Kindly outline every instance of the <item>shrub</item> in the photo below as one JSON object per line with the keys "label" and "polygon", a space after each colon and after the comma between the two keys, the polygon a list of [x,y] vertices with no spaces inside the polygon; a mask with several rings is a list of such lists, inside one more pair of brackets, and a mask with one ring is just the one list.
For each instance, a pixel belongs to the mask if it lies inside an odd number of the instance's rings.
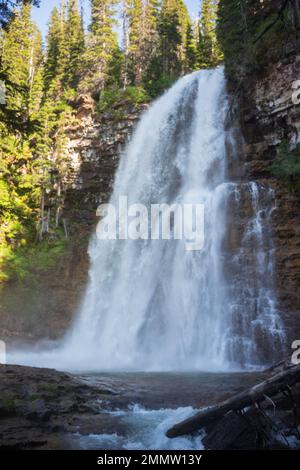
{"label": "shrub", "polygon": [[292,150],[289,149],[289,145],[286,139],[278,146],[278,152],[277,157],[275,161],[272,165],[271,170],[272,174],[277,178],[282,180],[293,192],[300,189],[300,143]]}
{"label": "shrub", "polygon": [[132,86],[122,89],[115,87],[111,87],[104,91],[101,96],[97,108],[98,112],[102,113],[112,108],[116,108],[115,109],[124,104],[131,104],[135,105],[147,102],[149,101],[149,97],[144,88],[136,86]]}

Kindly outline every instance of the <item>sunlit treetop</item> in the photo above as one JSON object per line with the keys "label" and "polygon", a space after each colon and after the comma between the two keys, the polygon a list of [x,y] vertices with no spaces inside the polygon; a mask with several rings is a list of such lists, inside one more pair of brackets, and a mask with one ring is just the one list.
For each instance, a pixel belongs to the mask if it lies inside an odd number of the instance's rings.
{"label": "sunlit treetop", "polygon": [[22,4],[26,4],[30,3],[35,6],[39,6],[40,2],[40,0],[0,0],[0,26],[5,27],[13,16],[14,9],[18,6]]}

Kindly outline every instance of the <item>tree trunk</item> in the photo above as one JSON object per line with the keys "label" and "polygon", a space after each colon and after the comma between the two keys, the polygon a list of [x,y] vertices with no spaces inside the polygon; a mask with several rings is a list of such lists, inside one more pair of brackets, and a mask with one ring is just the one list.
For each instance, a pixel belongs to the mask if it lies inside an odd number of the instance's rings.
{"label": "tree trunk", "polygon": [[286,388],[288,386],[293,386],[295,383],[300,382],[300,365],[292,366],[268,379],[249,389],[236,395],[233,397],[219,404],[199,412],[193,416],[177,424],[171,428],[166,433],[167,437],[172,438],[188,434],[193,434],[209,424],[223,417],[227,412],[232,411],[241,410],[248,406],[264,401],[265,399],[274,395]]}

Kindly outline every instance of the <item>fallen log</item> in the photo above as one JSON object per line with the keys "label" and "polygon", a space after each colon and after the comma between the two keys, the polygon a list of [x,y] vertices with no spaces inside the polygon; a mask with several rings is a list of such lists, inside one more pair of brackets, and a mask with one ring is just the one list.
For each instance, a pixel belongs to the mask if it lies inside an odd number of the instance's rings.
{"label": "fallen log", "polygon": [[300,364],[298,365],[293,365],[247,390],[236,395],[214,406],[202,410],[193,416],[175,425],[166,432],[166,437],[173,438],[180,436],[194,433],[217,420],[222,418],[227,412],[241,410],[254,404],[257,404],[273,396],[279,392],[300,382]]}

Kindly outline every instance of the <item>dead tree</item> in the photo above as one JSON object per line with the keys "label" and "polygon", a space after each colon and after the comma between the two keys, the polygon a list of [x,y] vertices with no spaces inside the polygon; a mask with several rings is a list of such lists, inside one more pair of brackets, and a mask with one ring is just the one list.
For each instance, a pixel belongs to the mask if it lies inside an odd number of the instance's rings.
{"label": "dead tree", "polygon": [[167,437],[172,438],[188,434],[193,434],[206,426],[221,418],[230,411],[240,411],[249,406],[258,404],[290,387],[300,382],[300,365],[292,366],[278,373],[270,378],[247,390],[238,394],[231,398],[224,401],[217,405],[204,409],[193,416],[177,424],[171,428],[166,433]]}

